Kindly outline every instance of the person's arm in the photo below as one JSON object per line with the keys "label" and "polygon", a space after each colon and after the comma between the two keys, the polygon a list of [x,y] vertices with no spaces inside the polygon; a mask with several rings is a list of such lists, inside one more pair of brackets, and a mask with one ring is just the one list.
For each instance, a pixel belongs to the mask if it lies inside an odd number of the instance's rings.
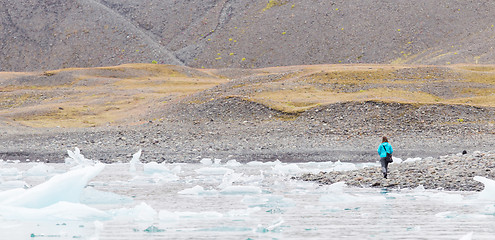
{"label": "person's arm", "polygon": [[391,144],[389,144],[390,152],[391,155],[393,153],[393,149]]}

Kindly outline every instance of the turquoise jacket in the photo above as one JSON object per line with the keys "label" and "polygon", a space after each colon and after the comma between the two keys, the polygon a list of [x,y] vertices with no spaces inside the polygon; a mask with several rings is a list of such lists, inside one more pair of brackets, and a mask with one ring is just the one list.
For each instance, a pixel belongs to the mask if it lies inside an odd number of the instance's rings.
{"label": "turquoise jacket", "polygon": [[[386,154],[387,152],[391,154],[393,153],[393,151],[392,146],[387,142],[385,142],[381,144],[380,145],[378,148],[378,153],[380,156],[381,157],[386,157]],[[383,146],[385,146],[385,149],[384,148]],[[385,150],[386,149],[386,152]]]}

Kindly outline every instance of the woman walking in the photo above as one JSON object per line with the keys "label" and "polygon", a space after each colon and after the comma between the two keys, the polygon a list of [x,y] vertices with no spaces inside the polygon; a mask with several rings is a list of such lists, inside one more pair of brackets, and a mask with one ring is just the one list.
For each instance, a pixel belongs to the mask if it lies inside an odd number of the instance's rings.
{"label": "woman walking", "polygon": [[384,178],[387,178],[388,169],[388,165],[391,161],[392,163],[392,156],[393,150],[391,145],[388,141],[387,137],[384,136],[382,139],[382,142],[378,148],[378,154],[380,155],[380,159],[381,167]]}

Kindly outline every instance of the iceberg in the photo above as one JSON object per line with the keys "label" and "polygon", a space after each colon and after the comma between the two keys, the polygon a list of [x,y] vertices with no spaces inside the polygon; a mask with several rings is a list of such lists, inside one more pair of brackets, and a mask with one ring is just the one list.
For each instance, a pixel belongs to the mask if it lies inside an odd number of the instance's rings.
{"label": "iceberg", "polygon": [[88,166],[81,168],[72,170],[60,175],[56,175],[47,181],[30,189],[23,191],[19,194],[3,200],[0,203],[2,205],[32,208],[43,208],[62,201],[78,203],[83,189],[87,185],[88,181],[100,173],[104,169],[105,165],[101,163],[99,163],[94,166]]}

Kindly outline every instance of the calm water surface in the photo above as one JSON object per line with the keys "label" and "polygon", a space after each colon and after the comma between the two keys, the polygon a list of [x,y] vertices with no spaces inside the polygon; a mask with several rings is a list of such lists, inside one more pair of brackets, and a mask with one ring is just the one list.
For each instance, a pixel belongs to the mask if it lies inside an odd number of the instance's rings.
{"label": "calm water surface", "polygon": [[[239,164],[235,162],[214,164],[205,160],[204,164],[159,164],[137,165],[136,171],[131,171],[129,164],[118,164],[106,165],[103,171],[90,181],[82,193],[80,200],[81,205],[104,212],[106,216],[73,212],[70,207],[66,209],[62,206],[48,217],[39,219],[21,216],[17,217],[6,214],[11,210],[7,205],[0,208],[0,239],[304,239],[495,239],[495,200],[480,200],[476,192],[458,192],[426,191],[420,188],[399,190],[350,188],[340,183],[329,186],[320,186],[313,183],[290,179],[299,173],[359,168],[363,165],[332,163],[306,163],[302,164],[260,163]],[[62,164],[16,164],[3,162],[0,166],[1,179],[0,192],[19,187],[24,183],[33,186],[42,183],[52,176],[69,171],[69,166]],[[22,209],[17,211],[30,211],[30,209]]]}

